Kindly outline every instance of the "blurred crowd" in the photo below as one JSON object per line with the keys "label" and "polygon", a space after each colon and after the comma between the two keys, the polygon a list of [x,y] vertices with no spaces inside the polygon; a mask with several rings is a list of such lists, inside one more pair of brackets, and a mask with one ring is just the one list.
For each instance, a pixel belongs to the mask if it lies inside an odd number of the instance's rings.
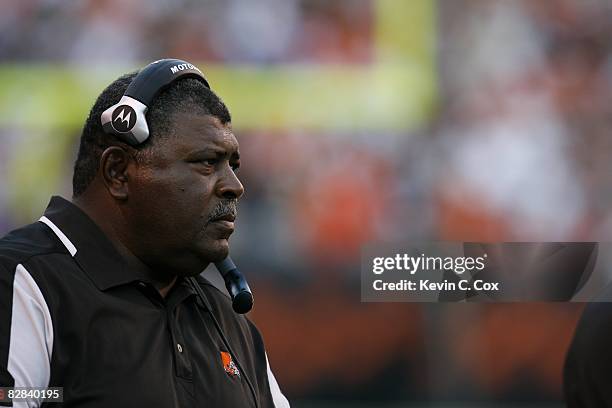
{"label": "blurred crowd", "polygon": [[371,2],[367,0],[329,2],[322,0],[263,0],[255,2],[246,0],[217,1],[213,0],[135,0],[127,2],[120,0],[96,0],[69,2],[58,0],[8,0],[0,3],[0,61],[48,61],[66,63],[106,63],[119,60],[141,62],[158,55],[187,55],[195,61],[243,63],[320,62],[351,62],[368,61],[370,54]]}
{"label": "blurred crowd", "polygon": [[[441,10],[446,41],[441,42],[441,69],[444,93],[442,112],[436,127],[448,161],[441,176],[445,179],[438,187],[441,207],[448,217],[446,225],[440,224],[442,235],[454,238],[541,240],[605,240],[612,236],[609,222],[612,206],[609,175],[611,169],[607,156],[612,126],[612,4],[604,1],[512,2],[464,2],[472,7],[467,11],[457,2],[447,2]],[[473,230],[481,225],[488,225],[486,231]]]}
{"label": "blurred crowd", "polygon": [[[363,244],[400,240],[515,241],[609,240],[612,236],[612,131],[612,4],[605,0],[530,1],[526,0],[441,0],[435,3],[434,63],[438,94],[423,124],[401,131],[315,131],[299,128],[250,130],[237,134],[244,159],[240,174],[247,191],[240,205],[239,226],[232,250],[253,282],[258,302],[253,315],[268,340],[270,358],[290,396],[313,399],[415,400],[466,399],[557,401],[560,397],[560,373],[564,352],[581,308],[575,305],[453,305],[359,304],[360,251]],[[384,0],[259,0],[101,1],[13,0],[0,2],[0,64],[101,64],[117,61],[139,63],[166,56],[219,64],[367,66],[376,62],[377,3]],[[16,226],[34,214],[23,214],[6,187],[0,187],[0,233]],[[0,186],[9,186],[18,169],[7,168],[10,142],[20,130],[0,128]],[[56,188],[69,196],[70,166],[66,166],[66,184]],[[79,129],[72,129],[75,150]]]}

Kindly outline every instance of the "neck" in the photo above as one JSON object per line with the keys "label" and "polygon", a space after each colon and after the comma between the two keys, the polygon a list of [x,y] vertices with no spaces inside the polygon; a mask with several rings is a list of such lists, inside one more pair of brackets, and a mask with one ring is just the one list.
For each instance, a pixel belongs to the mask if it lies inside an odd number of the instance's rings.
{"label": "neck", "polygon": [[108,198],[86,192],[80,196],[72,198],[72,202],[76,205],[93,220],[111,242],[117,251],[127,264],[129,268],[134,270],[148,280],[150,280],[164,299],[167,294],[177,281],[177,275],[164,276],[160,276],[136,256],[125,243],[126,240],[121,237],[125,236],[118,226],[125,224],[118,221],[121,215],[114,204],[108,202]]}

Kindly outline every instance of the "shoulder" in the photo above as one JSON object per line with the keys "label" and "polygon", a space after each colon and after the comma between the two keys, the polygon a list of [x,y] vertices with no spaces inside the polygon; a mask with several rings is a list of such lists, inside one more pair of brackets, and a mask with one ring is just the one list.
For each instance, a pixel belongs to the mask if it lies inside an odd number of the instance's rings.
{"label": "shoulder", "polygon": [[16,298],[29,299],[30,303],[35,302],[41,310],[48,314],[59,297],[57,288],[66,287],[65,272],[74,266],[72,258],[66,249],[47,226],[40,221],[12,231],[0,239],[0,307],[4,311],[12,310]]}
{"label": "shoulder", "polygon": [[[49,270],[41,260],[58,253],[64,256],[65,249],[59,248],[42,223],[35,223],[11,232],[0,240],[0,383],[21,386],[43,385],[48,383],[51,357],[50,352],[53,348],[53,321],[45,292],[43,272]],[[27,343],[28,347],[22,345]]]}
{"label": "shoulder", "polygon": [[[606,302],[595,302],[587,305],[578,324],[566,358],[564,370],[564,387],[569,406],[596,406],[601,402],[612,405],[612,391],[608,386],[612,381],[612,303]],[[591,404],[587,401],[592,401],[595,405]]]}
{"label": "shoulder", "polygon": [[[596,354],[601,357],[604,356],[612,360],[612,283],[604,288],[602,292],[595,301],[586,305],[576,328],[570,351],[581,354],[584,357],[590,355]],[[612,375],[612,365],[609,366]]]}
{"label": "shoulder", "polygon": [[[612,302],[597,302],[588,304],[585,308],[577,326],[572,343],[572,351],[583,356],[595,355],[612,359]],[[612,376],[612,365],[609,365],[610,372]]]}
{"label": "shoulder", "polygon": [[17,265],[25,263],[34,257],[42,255],[67,253],[65,248],[57,241],[52,233],[47,226],[40,222],[36,222],[12,231],[0,239],[0,267],[9,271],[14,271]]}

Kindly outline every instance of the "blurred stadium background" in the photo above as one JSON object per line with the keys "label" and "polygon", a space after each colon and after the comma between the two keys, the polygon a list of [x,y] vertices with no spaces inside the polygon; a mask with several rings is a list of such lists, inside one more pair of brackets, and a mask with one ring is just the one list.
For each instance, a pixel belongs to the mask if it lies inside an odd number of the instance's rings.
{"label": "blurred stadium background", "polygon": [[175,57],[197,62],[229,107],[244,158],[240,173],[246,188],[232,251],[257,294],[253,317],[266,337],[271,362],[283,389],[295,407],[474,406],[560,406],[562,360],[582,306],[577,304],[361,304],[359,286],[360,247],[365,243],[398,239],[433,240],[609,240],[612,235],[612,18],[612,7],[607,0],[522,1],[518,0],[343,0],[121,1],[3,0],[0,4],[0,234],[39,217],[52,193],[70,196],[72,167],[81,126],[96,95],[116,76],[159,58]]}

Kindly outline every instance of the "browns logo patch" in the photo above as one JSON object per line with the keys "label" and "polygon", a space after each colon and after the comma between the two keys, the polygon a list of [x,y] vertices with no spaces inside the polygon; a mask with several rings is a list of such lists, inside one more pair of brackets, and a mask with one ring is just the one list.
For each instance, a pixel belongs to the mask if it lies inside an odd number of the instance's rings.
{"label": "browns logo patch", "polygon": [[224,369],[231,377],[240,377],[240,372],[238,368],[232,359],[230,353],[221,350],[220,355],[221,353],[221,358]]}

